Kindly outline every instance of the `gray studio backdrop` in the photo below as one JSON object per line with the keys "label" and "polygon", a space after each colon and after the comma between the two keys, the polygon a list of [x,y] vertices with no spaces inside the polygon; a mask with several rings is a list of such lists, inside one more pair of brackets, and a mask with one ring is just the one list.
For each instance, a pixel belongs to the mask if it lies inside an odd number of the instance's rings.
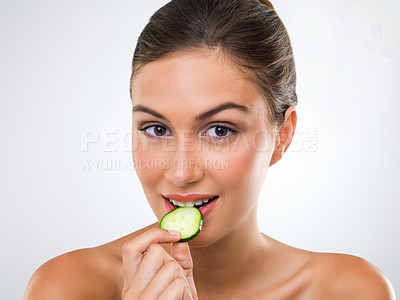
{"label": "gray studio backdrop", "polygon": [[[129,96],[130,63],[137,37],[153,12],[168,1],[99,1],[1,0],[0,5],[0,117],[1,143],[0,152],[1,246],[0,299],[21,299],[26,285],[34,270],[50,258],[75,249],[94,246],[116,239],[156,220],[147,202],[131,163],[130,145],[131,107]],[[260,229],[272,237],[293,246],[315,251],[349,253],[366,258],[384,271],[400,295],[399,186],[399,121],[400,35],[399,1],[295,0],[291,1],[272,1],[287,28],[291,38],[295,55],[298,79],[298,125],[294,140],[282,161],[270,168],[260,199]]]}

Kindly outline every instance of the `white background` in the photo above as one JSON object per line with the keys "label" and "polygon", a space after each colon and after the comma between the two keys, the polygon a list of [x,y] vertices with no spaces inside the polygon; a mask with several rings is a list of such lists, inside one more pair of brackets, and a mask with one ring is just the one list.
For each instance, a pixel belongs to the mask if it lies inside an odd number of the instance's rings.
{"label": "white background", "polygon": [[[150,16],[167,1],[100,1],[0,0],[0,128],[1,132],[0,163],[0,220],[1,248],[0,299],[21,299],[26,285],[34,270],[49,259],[71,250],[99,245],[118,238],[156,221],[130,162],[131,106],[129,96],[129,79],[133,52],[137,38]],[[400,295],[399,186],[399,137],[400,21],[398,14],[400,3],[396,0],[373,1],[337,0],[272,1],[287,28],[292,41],[296,62],[298,81],[298,126],[294,141],[282,161],[270,168],[260,199],[259,221],[261,230],[272,237],[293,246],[314,251],[348,253],[366,258],[383,270]],[[88,139],[93,142],[86,148]],[[96,160],[102,163],[96,168]]]}

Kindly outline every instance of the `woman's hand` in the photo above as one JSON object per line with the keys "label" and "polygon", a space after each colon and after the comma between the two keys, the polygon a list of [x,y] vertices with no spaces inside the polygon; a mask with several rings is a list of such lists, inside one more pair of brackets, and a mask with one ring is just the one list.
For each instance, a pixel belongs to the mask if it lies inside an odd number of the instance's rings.
{"label": "woman's hand", "polygon": [[[122,249],[124,282],[122,294],[122,299],[127,300],[145,299],[152,300],[174,300],[172,299],[187,300],[198,299],[192,273],[193,263],[190,254],[188,243],[176,243],[180,238],[179,232],[174,233],[160,228],[154,228],[125,243]],[[171,249],[171,255],[169,255],[159,243],[173,243]]]}

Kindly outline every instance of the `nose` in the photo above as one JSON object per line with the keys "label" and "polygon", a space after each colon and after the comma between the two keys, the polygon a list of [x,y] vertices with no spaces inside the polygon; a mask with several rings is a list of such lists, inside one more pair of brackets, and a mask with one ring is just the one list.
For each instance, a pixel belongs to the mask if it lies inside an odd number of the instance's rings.
{"label": "nose", "polygon": [[176,151],[171,151],[171,157],[168,168],[166,170],[165,174],[165,178],[172,183],[177,186],[184,186],[190,183],[196,182],[203,178],[204,173],[200,157],[199,152],[195,147],[195,144],[186,140],[182,140],[177,142],[176,147]]}

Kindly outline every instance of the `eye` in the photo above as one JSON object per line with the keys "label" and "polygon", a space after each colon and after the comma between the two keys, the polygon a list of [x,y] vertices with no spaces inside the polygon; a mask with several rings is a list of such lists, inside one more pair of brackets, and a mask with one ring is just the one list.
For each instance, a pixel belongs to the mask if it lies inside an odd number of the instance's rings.
{"label": "eye", "polygon": [[[238,131],[232,128],[226,126],[220,125],[214,125],[208,129],[206,133],[209,132],[210,132],[212,137],[217,138],[222,138],[229,137],[236,134]],[[232,132],[229,134],[227,133]],[[215,135],[211,134],[214,133]]]}
{"label": "eye", "polygon": [[[221,125],[215,125],[211,127],[206,131],[205,135],[209,135],[206,133],[208,133],[214,138],[220,139],[221,138],[226,138],[235,135],[238,131],[230,127]],[[169,130],[165,127],[161,125],[157,124],[153,125],[147,126],[140,128],[141,127],[136,128],[141,131],[144,131],[146,135],[153,137],[160,137],[167,136],[171,135],[171,134]],[[170,134],[166,134],[168,131]]]}
{"label": "eye", "polygon": [[141,131],[144,131],[146,135],[147,135],[155,137],[160,137],[164,136],[166,132],[169,132],[169,130],[165,127],[161,125],[151,125],[142,128],[138,127],[137,129]]}

